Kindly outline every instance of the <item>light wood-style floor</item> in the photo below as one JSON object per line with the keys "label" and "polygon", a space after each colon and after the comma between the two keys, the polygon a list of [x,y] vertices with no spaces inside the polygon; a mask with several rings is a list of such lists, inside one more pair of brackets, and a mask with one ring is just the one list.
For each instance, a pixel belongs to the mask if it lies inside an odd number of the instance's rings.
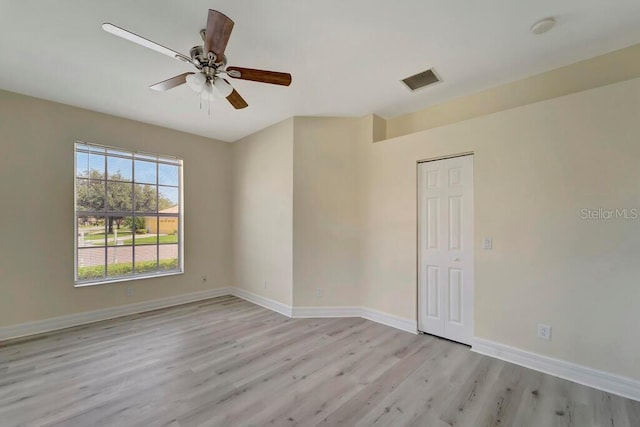
{"label": "light wood-style floor", "polygon": [[488,426],[640,426],[640,403],[595,390],[471,352],[468,347],[425,335],[416,336],[358,318],[330,319],[290,319],[232,296],[220,298],[98,323],[0,344],[0,427],[13,426],[266,426]]}

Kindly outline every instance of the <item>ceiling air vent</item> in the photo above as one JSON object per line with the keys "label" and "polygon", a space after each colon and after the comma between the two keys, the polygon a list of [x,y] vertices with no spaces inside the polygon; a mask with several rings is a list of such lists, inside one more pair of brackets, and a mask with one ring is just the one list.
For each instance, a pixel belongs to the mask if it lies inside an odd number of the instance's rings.
{"label": "ceiling air vent", "polygon": [[434,72],[433,69],[430,69],[425,71],[406,78],[401,81],[412,91],[420,89],[433,84],[439,82],[440,80]]}

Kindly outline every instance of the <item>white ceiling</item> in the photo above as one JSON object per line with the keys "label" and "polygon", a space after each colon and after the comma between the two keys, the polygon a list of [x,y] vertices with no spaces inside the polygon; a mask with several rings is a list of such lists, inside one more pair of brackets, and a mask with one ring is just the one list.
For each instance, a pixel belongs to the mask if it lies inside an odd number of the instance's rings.
{"label": "white ceiling", "polygon": [[[149,0],[0,0],[0,88],[226,141],[236,140],[290,116],[360,116],[373,113],[389,118],[640,42],[640,1],[636,0],[407,0],[392,2],[385,0],[249,0],[191,1]],[[236,22],[226,53],[230,64],[292,73],[294,82],[289,88],[236,80],[232,82],[251,106],[238,112],[224,101],[213,105],[210,118],[205,105],[201,111],[198,98],[186,85],[161,94],[148,89],[149,85],[189,70],[193,67],[103,32],[100,25],[108,21],[187,55],[193,45],[201,44],[198,31],[205,26],[208,8],[220,10]],[[433,66],[444,82],[411,94],[398,80]],[[534,21],[552,15],[559,21],[553,31],[537,37],[528,31]]]}

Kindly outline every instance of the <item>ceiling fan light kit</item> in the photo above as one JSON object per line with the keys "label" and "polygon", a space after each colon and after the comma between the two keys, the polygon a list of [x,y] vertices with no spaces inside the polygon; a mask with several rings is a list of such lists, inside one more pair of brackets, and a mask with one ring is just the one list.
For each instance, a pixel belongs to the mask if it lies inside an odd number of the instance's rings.
{"label": "ceiling fan light kit", "polygon": [[207,80],[204,74],[200,73],[194,73],[186,76],[186,82],[189,87],[197,93],[201,93]]}
{"label": "ceiling fan light kit", "polygon": [[207,27],[199,32],[203,40],[203,45],[191,48],[189,57],[110,23],[105,23],[101,26],[105,31],[122,38],[194,66],[197,71],[184,73],[150,86],[151,90],[166,91],[172,88],[185,84],[196,93],[211,100],[218,97],[226,98],[235,109],[247,108],[248,104],[225,78],[226,77],[285,86],[289,86],[292,80],[290,74],[270,71],[237,67],[227,67],[227,59],[224,53],[234,25],[233,21],[225,15],[217,11],[210,9],[208,13]]}
{"label": "ceiling fan light kit", "polygon": [[229,96],[233,91],[234,90],[232,86],[222,78],[216,78],[214,82],[213,81],[213,85],[217,91],[221,96],[225,98]]}

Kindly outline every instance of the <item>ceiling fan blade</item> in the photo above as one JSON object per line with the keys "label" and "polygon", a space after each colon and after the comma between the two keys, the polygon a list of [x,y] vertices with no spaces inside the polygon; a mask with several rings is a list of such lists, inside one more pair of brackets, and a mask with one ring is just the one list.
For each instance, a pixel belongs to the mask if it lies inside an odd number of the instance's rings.
{"label": "ceiling fan blade", "polygon": [[227,74],[231,77],[246,80],[288,86],[292,83],[292,78],[290,74],[286,73],[277,72],[254,69],[238,67],[226,67]]}
{"label": "ceiling fan blade", "polygon": [[171,78],[160,82],[150,86],[150,90],[151,89],[158,91],[163,92],[183,84],[186,83],[186,79],[187,75],[196,74],[192,72],[187,72]]}
{"label": "ceiling fan blade", "polygon": [[103,23],[102,27],[105,31],[122,38],[142,46],[176,59],[186,62],[191,62],[191,58],[178,52],[172,50],[145,38],[110,23]]}
{"label": "ceiling fan blade", "polygon": [[238,92],[234,89],[232,93],[227,97],[227,99],[235,109],[242,109],[247,107],[248,105],[247,103]]}
{"label": "ceiling fan blade", "polygon": [[233,21],[225,15],[217,11],[209,9],[204,44],[204,51],[205,55],[209,52],[213,52],[216,56],[219,62],[224,54],[224,53],[234,25]]}

